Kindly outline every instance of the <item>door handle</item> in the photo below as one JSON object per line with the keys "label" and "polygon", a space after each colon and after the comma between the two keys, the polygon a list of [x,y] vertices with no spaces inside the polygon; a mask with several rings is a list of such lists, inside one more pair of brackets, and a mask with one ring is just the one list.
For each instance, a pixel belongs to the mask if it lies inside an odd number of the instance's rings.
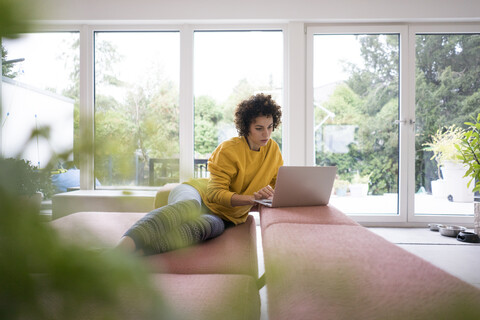
{"label": "door handle", "polygon": [[411,125],[415,124],[415,120],[411,119],[407,120],[409,121],[405,120],[396,120],[395,119],[394,124],[398,125],[401,124],[407,124],[407,123]]}

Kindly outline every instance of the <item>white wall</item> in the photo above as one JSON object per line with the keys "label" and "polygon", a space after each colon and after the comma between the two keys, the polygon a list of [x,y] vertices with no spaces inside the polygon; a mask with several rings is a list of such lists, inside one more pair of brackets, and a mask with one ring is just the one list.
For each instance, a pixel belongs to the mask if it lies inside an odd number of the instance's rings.
{"label": "white wall", "polygon": [[[31,161],[33,165],[44,168],[54,153],[58,154],[73,150],[73,108],[74,100],[26,85],[14,80],[3,77],[1,82],[2,90],[2,109],[1,144],[0,155],[6,158],[19,156],[23,159]],[[38,139],[31,139],[32,130],[43,127],[50,127],[50,137],[48,141],[42,137]]]}
{"label": "white wall", "polygon": [[303,0],[43,0],[35,3],[40,6],[35,10],[34,18],[42,20],[72,21],[79,22],[85,21],[110,22],[117,20],[149,21],[170,20],[192,21],[209,20],[243,20],[325,22],[382,22],[389,21],[396,22],[403,21],[407,22],[418,21],[480,21],[480,1],[476,0]]}

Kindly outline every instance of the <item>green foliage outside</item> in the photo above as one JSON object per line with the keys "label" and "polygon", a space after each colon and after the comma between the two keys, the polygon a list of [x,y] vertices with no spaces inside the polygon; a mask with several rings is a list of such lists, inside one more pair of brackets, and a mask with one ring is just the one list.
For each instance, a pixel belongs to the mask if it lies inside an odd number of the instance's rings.
{"label": "green foliage outside", "polygon": [[[270,92],[274,89],[271,84],[258,86],[254,86],[245,79],[241,79],[237,85],[232,91],[225,102],[217,102],[214,98],[206,96],[197,97],[195,101],[195,146],[196,158],[207,159],[221,141],[222,135],[222,130],[228,129],[236,132],[234,128],[234,115],[237,105],[242,101],[248,98],[257,92]],[[272,137],[281,147],[282,143],[281,125],[273,132]],[[279,103],[279,96],[271,95]]]}
{"label": "green foliage outside", "polygon": [[[323,104],[325,108],[335,113],[335,117],[327,121],[324,125],[350,125],[355,127],[355,142],[348,145],[348,153],[338,154],[317,150],[316,163],[322,165],[337,165],[340,179],[351,181],[356,174],[363,176],[370,176],[370,193],[379,194],[398,191],[397,177],[398,173],[398,129],[393,123],[398,117],[398,36],[390,35],[383,38],[376,36],[361,36],[357,38],[361,44],[361,54],[365,62],[364,69],[348,63],[344,66],[350,70],[351,76],[345,83],[338,85],[328,101]],[[315,114],[317,124],[325,116],[324,112],[318,109]]]}
{"label": "green foliage outside", "polygon": [[480,79],[478,75],[480,71],[480,34],[463,34],[459,35],[418,35],[416,39],[417,50],[416,89],[416,148],[417,152],[416,163],[416,187],[424,186],[428,189],[429,181],[437,179],[437,164],[431,160],[432,152],[422,152],[422,146],[426,143],[431,142],[431,136],[435,134],[438,129],[445,130],[453,124],[461,128],[466,129],[465,122],[475,118],[480,107]]}
{"label": "green foliage outside", "polygon": [[456,157],[468,168],[464,176],[469,178],[468,187],[472,186],[473,191],[476,191],[480,192],[480,113],[478,113],[477,117],[474,121],[464,123],[468,126],[461,139],[455,146],[459,153],[460,154]]}
{"label": "green foliage outside", "polygon": [[[99,41],[96,46],[96,85],[95,108],[95,175],[105,185],[148,185],[150,159],[171,159],[168,179],[178,180],[179,130],[178,85],[162,77],[161,68],[154,69],[142,83],[122,83],[115,72],[122,59],[113,45],[107,41]],[[355,129],[354,143],[348,146],[348,153],[335,154],[318,149],[316,155],[318,165],[338,165],[341,180],[351,180],[354,175],[370,176],[370,194],[380,194],[398,191],[398,125],[393,124],[399,117],[399,41],[397,35],[375,36],[358,36],[364,66],[345,63],[344,67],[350,72],[350,78],[337,86],[333,93],[322,106],[336,114],[334,118],[328,119],[322,126],[348,125]],[[475,114],[480,104],[480,69],[480,35],[417,35],[416,73],[415,146],[416,190],[422,186],[429,190],[430,181],[438,178],[437,164],[425,146],[436,132],[454,124],[460,127]],[[259,91],[275,92],[271,84],[255,85],[242,78],[225,101],[219,101],[207,96],[195,96],[195,158],[206,160],[225,134],[234,132],[233,121],[235,107],[242,100]],[[62,94],[76,100],[74,112],[74,157],[77,167],[79,156],[79,79],[78,54],[67,58],[76,62],[72,76],[72,86]],[[117,88],[127,93],[122,102],[106,88]],[[315,108],[316,123],[322,122],[326,114],[319,108]],[[281,145],[281,127],[273,133],[273,138]],[[162,164],[155,164],[155,176],[162,176]],[[78,53],[79,44],[78,39],[71,47]]]}
{"label": "green foliage outside", "polygon": [[[365,175],[370,174],[370,194],[380,194],[398,191],[398,126],[393,123],[399,118],[398,103],[399,90],[398,77],[399,72],[398,61],[398,37],[394,35],[386,35],[383,42],[379,36],[358,36],[365,67],[360,67],[346,63],[345,68],[349,70],[351,75],[347,81],[337,87],[329,99],[323,106],[336,114],[334,118],[327,121],[324,125],[351,125],[355,127],[355,138],[347,153],[335,154],[317,150],[317,164],[338,166],[340,177],[346,180],[351,180],[354,173]],[[423,186],[429,191],[431,180],[438,180],[437,163],[432,159],[432,153],[425,149],[425,144],[432,142],[432,137],[439,129],[444,130],[453,123],[459,127],[465,127],[464,122],[477,115],[480,104],[480,35],[416,35],[416,65],[415,150],[416,190]],[[323,111],[316,108],[316,123],[320,122],[326,115]]]}
{"label": "green foliage outside", "polygon": [[[96,69],[95,121],[95,176],[104,185],[149,185],[149,166],[150,160],[154,161],[155,177],[154,181],[156,185],[179,180],[178,164],[179,152],[179,96],[177,84],[163,77],[161,67],[152,67],[152,72],[146,76],[142,83],[122,83],[115,72],[122,61],[122,56],[118,54],[117,49],[112,43],[100,39],[96,44]],[[273,90],[272,85],[253,86],[246,79],[242,79],[225,101],[220,102],[208,96],[199,96],[195,98],[195,127],[194,131],[195,143],[195,158],[200,159],[207,159],[219,143],[222,137],[232,133],[234,112],[238,103],[258,91],[265,90]],[[68,56],[63,57],[75,61],[75,68],[71,75],[72,85],[63,94],[75,100],[74,124],[75,128],[74,157],[77,167],[78,165],[80,142],[78,97],[79,93],[79,78],[78,55]],[[114,94],[110,94],[112,87],[126,92],[126,96],[121,102]],[[273,138],[281,145],[281,130],[279,127],[274,133]],[[72,52],[78,52],[79,44],[78,40],[71,44]]]}
{"label": "green foliage outside", "polygon": [[204,158],[215,149],[218,144],[219,125],[223,122],[224,115],[221,107],[213,98],[206,96],[201,96],[195,99],[195,117],[194,121],[195,125],[195,131],[194,135],[195,139],[195,150],[197,154],[200,154],[200,157]]}
{"label": "green foliage outside", "polygon": [[12,69],[13,69],[13,64],[9,63],[9,64],[4,63],[7,61],[8,52],[2,45],[1,47],[1,51],[2,69],[2,76],[13,78],[17,75],[16,74]]}
{"label": "green foliage outside", "polygon": [[[162,75],[162,66],[153,65],[150,71],[140,83],[127,83],[119,80],[118,71],[123,59],[114,44],[100,37],[96,39],[95,52],[95,137],[95,176],[102,185],[133,186],[150,184],[149,164],[152,159],[154,167],[155,185],[179,180],[179,100],[178,84]],[[234,111],[239,102],[258,92],[278,92],[271,83],[253,85],[246,79],[241,79],[225,101],[218,101],[208,96],[195,96],[195,113],[194,146],[196,159],[207,159],[222,140],[237,134],[233,123]],[[70,75],[71,85],[60,94],[74,100],[74,134],[73,163],[78,169],[81,150],[80,123],[79,86],[80,78],[79,55],[80,41],[79,37],[72,37],[72,43],[68,44],[70,50],[59,53],[58,59],[74,66]],[[273,139],[281,146],[282,134],[280,126],[273,134]],[[4,74],[15,78],[11,65],[3,65]],[[7,53],[2,46],[2,60],[6,59]],[[282,97],[273,95],[277,102]],[[117,92],[122,92],[125,96],[119,97]]]}

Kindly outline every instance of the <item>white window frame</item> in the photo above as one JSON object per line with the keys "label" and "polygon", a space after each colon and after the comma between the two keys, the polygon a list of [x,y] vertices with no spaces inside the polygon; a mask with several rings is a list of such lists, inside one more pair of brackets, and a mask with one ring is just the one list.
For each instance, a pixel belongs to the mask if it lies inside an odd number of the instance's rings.
{"label": "white window frame", "polygon": [[89,152],[82,152],[80,156],[80,185],[83,190],[94,190],[94,162],[93,155],[94,133],[94,45],[94,31],[180,31],[180,96],[179,100],[180,112],[180,180],[184,181],[193,175],[194,147],[193,128],[193,33],[197,30],[278,30],[283,32],[284,42],[284,56],[283,117],[282,121],[283,137],[283,155],[286,165],[313,165],[315,152],[313,141],[313,34],[377,34],[394,33],[400,35],[400,111],[400,120],[405,121],[400,124],[399,141],[399,215],[389,216],[352,215],[353,219],[365,225],[376,226],[425,226],[428,222],[451,223],[460,223],[468,227],[473,225],[471,216],[465,217],[440,215],[416,216],[414,212],[415,174],[414,126],[409,122],[415,120],[415,34],[420,33],[480,33],[480,23],[419,23],[397,24],[309,24],[302,22],[289,22],[270,24],[143,24],[137,25],[128,23],[111,25],[103,24],[37,24],[35,32],[80,32],[80,129],[81,145],[90,147]]}
{"label": "white window frame", "polygon": [[194,147],[193,134],[194,127],[193,88],[193,35],[195,31],[266,31],[281,31],[283,35],[283,85],[282,95],[283,93],[282,116],[282,156],[286,165],[290,160],[290,138],[288,134],[290,126],[289,115],[291,114],[289,106],[288,97],[289,80],[288,75],[288,53],[287,49],[288,33],[288,27],[284,24],[224,24],[220,25],[216,24],[195,24],[197,25],[190,25],[192,53],[192,63],[189,76],[192,81],[192,103],[189,111],[191,119],[190,126],[192,131],[191,135],[192,139],[191,146],[192,154],[191,158],[192,164],[191,163],[192,170],[191,175],[185,178],[193,177],[193,169]]}
{"label": "white window frame", "polygon": [[400,35],[400,90],[399,95],[400,101],[399,162],[399,185],[398,216],[378,215],[350,215],[354,220],[367,226],[425,226],[428,222],[461,224],[468,227],[473,227],[473,216],[440,215],[415,215],[414,208],[415,184],[415,62],[415,35],[419,33],[445,34],[452,33],[480,33],[480,23],[472,23],[457,24],[449,23],[436,24],[428,23],[418,23],[416,24],[401,24],[397,25],[387,24],[374,24],[370,25],[360,24],[332,25],[307,25],[306,74],[306,119],[310,119],[305,122],[306,134],[306,153],[307,165],[314,165],[314,152],[313,126],[313,34],[375,34],[396,33]]}
{"label": "white window frame", "polygon": [[[80,137],[82,146],[88,146],[87,152],[81,154],[80,161],[80,188],[83,190],[91,190],[95,189],[94,166],[94,119],[95,114],[94,95],[95,90],[94,85],[94,34],[97,32],[180,32],[180,37],[183,29],[181,25],[82,25],[80,33],[81,42],[80,63]],[[187,167],[182,161],[182,153],[189,150],[186,148],[180,148],[180,172],[182,172],[182,166]],[[186,87],[189,83],[182,83],[182,61],[180,61],[180,93],[182,85]],[[188,100],[180,98],[179,103],[180,112],[187,107],[183,104]],[[182,143],[182,139],[187,140],[188,136],[182,133],[182,128],[180,132],[179,142]],[[181,58],[188,59],[181,53],[189,50],[182,50],[183,43],[180,38],[180,48]],[[155,189],[155,188],[142,186],[134,189]],[[192,161],[192,173],[193,171],[193,159]],[[182,125],[182,119],[179,124]]]}
{"label": "white window frame", "polygon": [[[113,31],[124,32],[133,31],[137,32],[148,31],[160,32],[165,31],[180,31],[180,82],[179,95],[180,123],[179,142],[181,146],[179,160],[180,182],[186,181],[194,176],[194,111],[193,62],[194,54],[193,50],[194,32],[202,30],[215,31],[265,31],[274,30],[284,32],[284,50],[285,50],[286,25],[243,25],[217,25],[201,24],[197,25],[185,24],[183,25],[88,25],[81,28],[81,67],[80,111],[81,131],[82,145],[93,146],[80,159],[81,189],[90,190],[94,189],[94,155],[93,151],[94,139],[94,78],[94,58],[93,45],[95,32],[104,32]],[[284,101],[286,101],[285,97],[287,78],[286,72],[284,72]],[[283,127],[288,126],[288,121],[284,115]],[[284,134],[283,140],[288,150],[287,140]],[[147,187],[139,187],[139,189],[151,189]],[[289,109],[284,106],[284,111]]]}
{"label": "white window frame", "polygon": [[[306,143],[307,165],[315,165],[314,126],[313,93],[313,43],[314,35],[323,34],[398,34],[400,42],[399,60],[399,120],[412,119],[409,115],[408,98],[408,80],[408,42],[407,38],[408,34],[408,26],[404,25],[364,25],[353,24],[351,25],[335,25],[321,26],[313,25],[307,26],[307,60],[306,67],[307,71],[306,90],[306,118],[305,129]],[[358,214],[349,216],[356,221],[363,224],[374,225],[378,223],[382,225],[403,223],[407,221],[407,214],[408,200],[406,196],[408,187],[407,178],[406,157],[409,146],[408,141],[409,133],[413,127],[408,120],[400,123],[399,132],[399,172],[398,215],[376,215]]]}
{"label": "white window frame", "polygon": [[[480,34],[480,23],[469,23],[459,24],[445,23],[443,24],[415,24],[409,27],[409,55],[410,59],[409,72],[411,87],[409,90],[411,93],[409,97],[409,104],[411,108],[412,119],[415,119],[415,69],[416,59],[415,40],[416,34],[456,34],[460,33],[467,34]],[[414,223],[420,223],[424,224],[430,222],[456,224],[460,224],[469,227],[473,227],[473,204],[472,207],[472,216],[442,215],[415,215],[414,196],[413,192],[409,194],[408,211],[408,221]],[[408,174],[410,191],[415,187],[415,164],[414,160],[415,154],[415,150],[409,151],[409,163]],[[411,138],[414,147],[415,141],[414,132]]]}

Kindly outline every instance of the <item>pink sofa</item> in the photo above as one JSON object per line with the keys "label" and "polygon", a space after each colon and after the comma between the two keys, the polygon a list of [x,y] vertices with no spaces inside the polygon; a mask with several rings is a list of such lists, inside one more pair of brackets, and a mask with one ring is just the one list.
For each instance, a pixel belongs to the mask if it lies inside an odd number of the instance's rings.
{"label": "pink sofa", "polygon": [[[254,218],[250,215],[245,223],[228,229],[220,236],[195,246],[162,254],[153,255],[141,258],[152,272],[152,278],[175,313],[182,319],[260,319],[260,298],[256,283],[258,276],[258,265],[256,247],[256,227]],[[77,212],[52,221],[50,224],[64,236],[66,241],[73,239],[91,248],[110,248],[116,245],[123,234],[133,223],[143,216],[146,212]],[[154,206],[160,206],[164,203],[172,186],[159,189]]]}
{"label": "pink sofa", "polygon": [[269,320],[287,319],[459,319],[463,318],[480,319],[480,290],[443,271],[429,263],[378,236],[355,222],[332,206],[285,208],[274,209],[262,207],[260,211],[267,289]]}

